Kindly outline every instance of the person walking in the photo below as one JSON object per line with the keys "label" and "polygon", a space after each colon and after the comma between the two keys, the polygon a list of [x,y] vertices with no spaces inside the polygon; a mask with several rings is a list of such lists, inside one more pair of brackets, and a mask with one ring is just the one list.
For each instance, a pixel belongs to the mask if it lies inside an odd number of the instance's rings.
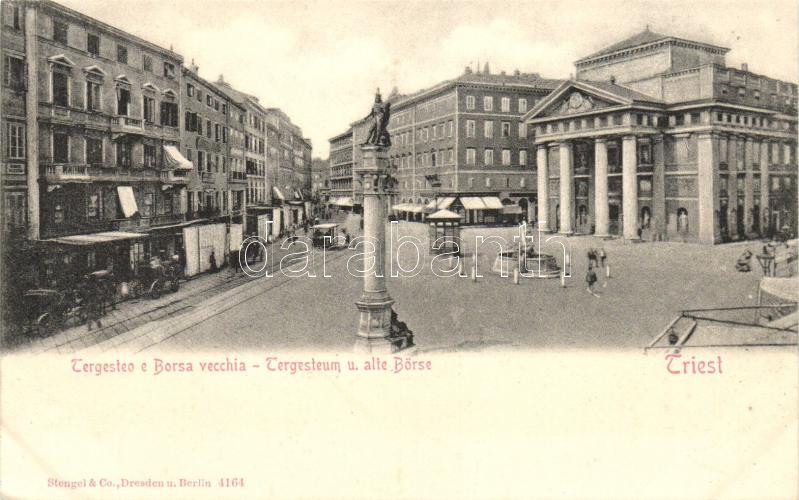
{"label": "person walking", "polygon": [[587,288],[586,290],[594,296],[598,298],[600,296],[596,293],[595,293],[593,288],[595,283],[597,282],[597,276],[593,268],[590,264],[586,276]]}
{"label": "person walking", "polygon": [[589,248],[587,253],[588,263],[589,267],[598,267],[597,254],[596,250],[593,248]]}
{"label": "person walking", "polygon": [[212,273],[216,273],[218,271],[218,267],[216,261],[215,255],[215,251],[213,249],[209,257],[210,263],[210,270]]}

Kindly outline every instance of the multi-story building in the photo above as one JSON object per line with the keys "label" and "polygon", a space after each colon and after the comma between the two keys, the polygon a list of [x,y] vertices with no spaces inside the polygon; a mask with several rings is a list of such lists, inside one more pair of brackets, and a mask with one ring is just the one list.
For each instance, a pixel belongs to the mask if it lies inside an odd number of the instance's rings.
{"label": "multi-story building", "polygon": [[[7,1],[2,4],[2,72],[3,78],[0,82],[0,93],[2,97],[2,121],[3,125],[2,172],[2,207],[3,237],[6,242],[24,241],[27,236],[28,207],[28,196],[26,130],[27,128],[26,103],[27,93],[25,19],[25,11],[23,2]],[[34,176],[32,180],[35,192],[38,192],[38,176]],[[31,208],[35,210],[36,203]]]}
{"label": "multi-story building", "polygon": [[549,228],[567,234],[575,232],[622,236],[629,240],[666,238],[710,244],[765,235],[786,227],[796,234],[797,131],[797,85],[750,72],[746,64],[739,69],[725,66],[727,48],[652,32],[647,30],[576,62],[576,79],[566,81],[526,114],[523,121],[535,132],[539,197],[538,219]]}
{"label": "multi-story building", "polygon": [[311,195],[319,207],[326,204],[329,191],[330,159],[326,160],[319,158],[313,158],[311,164],[310,189]]}
{"label": "multi-story building", "polygon": [[[25,76],[26,100],[27,217],[29,238],[53,245],[44,262],[47,281],[53,281],[55,270],[68,267],[83,271],[110,265],[123,272],[157,250],[174,251],[175,241],[159,240],[158,249],[140,241],[141,235],[154,227],[183,222],[186,207],[186,174],[193,166],[179,151],[179,129],[182,56],[50,1],[46,0],[19,4],[20,30],[24,32],[27,71]],[[83,247],[76,264],[74,247]]]}
{"label": "multi-story building", "polygon": [[309,208],[310,202],[305,199],[307,194],[306,184],[310,169],[311,142],[303,137],[301,128],[292,122],[285,112],[277,108],[268,108],[266,120],[276,134],[267,134],[267,149],[276,150],[278,154],[277,162],[272,166],[277,168],[270,173],[274,180],[273,189],[273,205],[282,205],[286,227],[293,227],[302,223]]}
{"label": "multi-story building", "polygon": [[329,205],[333,208],[353,209],[353,156],[354,152],[353,139],[353,131],[351,127],[345,132],[329,139],[330,146],[329,159]]}
{"label": "multi-story building", "polygon": [[266,131],[265,110],[259,102],[258,98],[235,89],[227,82],[221,76],[215,84],[234,101],[245,112],[240,115],[243,123],[244,145],[244,152],[247,187],[246,203],[248,207],[258,207],[265,208],[269,205],[270,197],[266,165]]}
{"label": "multi-story building", "polygon": [[[389,126],[392,142],[389,154],[397,183],[393,209],[404,217],[418,220],[438,209],[446,208],[461,214],[465,224],[494,223],[506,220],[530,219],[534,213],[536,181],[527,128],[521,120],[523,115],[557,86],[561,81],[541,78],[538,74],[515,73],[491,73],[487,63],[482,72],[467,67],[463,75],[410,95],[390,94],[391,114]],[[360,145],[366,138],[371,123],[365,118],[351,124],[352,162],[356,168],[360,161]],[[359,205],[358,186],[343,180],[338,185],[351,185],[354,205]],[[331,197],[337,188],[331,171]],[[333,159],[333,143],[331,139],[331,163]]]}
{"label": "multi-story building", "polygon": [[189,177],[188,190],[188,203],[189,217],[229,220],[233,217],[234,206],[238,207],[236,215],[240,218],[247,181],[243,159],[244,150],[239,143],[242,127],[243,108],[217,86],[198,76],[196,64],[183,69],[183,91],[184,124],[182,131],[182,143],[187,158],[194,162],[195,168]]}

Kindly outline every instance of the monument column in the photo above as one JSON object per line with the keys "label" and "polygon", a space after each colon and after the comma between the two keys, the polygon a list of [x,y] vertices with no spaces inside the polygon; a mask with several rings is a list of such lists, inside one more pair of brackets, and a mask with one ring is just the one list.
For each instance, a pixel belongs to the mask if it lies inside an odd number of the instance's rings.
{"label": "monument column", "polygon": [[560,224],[559,233],[569,235],[573,233],[573,198],[574,176],[572,157],[572,144],[565,141],[559,145],[560,179],[560,198],[559,202],[560,206]]}
{"label": "monument column", "polygon": [[537,147],[537,171],[538,223],[542,231],[548,230],[550,221],[548,214],[549,202],[548,183],[549,171],[547,163],[548,152],[546,144],[539,144]]}
{"label": "monument column", "polygon": [[[413,335],[408,331],[393,331],[392,310],[393,301],[386,288],[385,279],[386,217],[384,200],[389,181],[388,176],[389,161],[387,151],[391,144],[387,128],[390,111],[384,107],[378,90],[372,112],[369,118],[373,123],[367,139],[360,147],[362,154],[362,160],[354,172],[359,180],[363,195],[363,237],[366,242],[367,257],[364,261],[362,294],[355,304],[360,314],[356,337],[355,352],[389,354],[413,346]],[[369,257],[370,244],[374,246],[373,261]]]}
{"label": "monument column", "polygon": [[609,237],[609,216],[608,193],[608,180],[607,176],[608,172],[607,149],[606,138],[596,138],[594,159],[595,175],[594,195],[595,201],[595,235],[601,237]]}
{"label": "monument column", "polygon": [[623,138],[622,155],[622,187],[623,209],[623,236],[625,240],[630,240],[634,241],[639,239],[638,232],[638,217],[637,150],[636,151],[637,142],[635,136],[630,135]]}

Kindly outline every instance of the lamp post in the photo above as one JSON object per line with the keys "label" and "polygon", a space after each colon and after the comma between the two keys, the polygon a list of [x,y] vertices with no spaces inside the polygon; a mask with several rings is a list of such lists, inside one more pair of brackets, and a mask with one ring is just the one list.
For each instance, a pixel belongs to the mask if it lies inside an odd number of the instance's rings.
{"label": "lamp post", "polygon": [[361,353],[390,354],[413,346],[413,335],[402,322],[398,321],[392,310],[394,300],[388,293],[385,282],[385,267],[386,215],[385,198],[387,191],[391,189],[388,172],[389,164],[387,151],[391,144],[387,128],[391,104],[383,105],[378,89],[370,118],[373,122],[369,135],[365,143],[360,146],[362,153],[362,162],[353,170],[360,181],[363,197],[363,235],[365,240],[374,244],[374,264],[372,268],[363,273],[363,288],[361,296],[355,303],[359,313],[359,321],[356,334],[355,351]]}

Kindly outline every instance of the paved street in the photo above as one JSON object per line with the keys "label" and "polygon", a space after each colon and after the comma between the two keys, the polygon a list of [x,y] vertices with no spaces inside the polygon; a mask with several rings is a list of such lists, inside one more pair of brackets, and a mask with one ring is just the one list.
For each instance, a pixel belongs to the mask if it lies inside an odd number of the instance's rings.
{"label": "paved street", "polygon": [[[759,243],[753,242],[712,247],[679,243],[625,244],[618,240],[601,241],[591,237],[569,238],[574,252],[573,277],[568,279],[566,289],[561,288],[559,280],[523,279],[519,285],[490,272],[491,259],[487,256],[480,259],[481,278],[476,283],[467,278],[441,278],[433,275],[428,265],[416,278],[389,278],[388,285],[400,318],[414,331],[420,351],[472,350],[539,347],[642,348],[682,309],[754,305],[761,272],[757,267],[750,273],[735,272],[734,262],[746,247],[756,253]],[[321,278],[321,260],[316,261],[317,278],[276,276],[257,280],[198,305],[190,312],[125,333],[97,348],[161,349],[179,351],[346,350],[352,347],[357,316],[353,302],[360,293],[361,280],[346,273],[346,261],[354,252],[329,253],[326,266],[331,278]],[[605,246],[611,266],[611,280],[600,277],[597,298],[585,291],[586,248]]]}
{"label": "paved street", "polygon": [[[86,325],[73,325],[47,337],[30,336],[21,334],[9,339],[9,348],[13,350],[27,350],[31,352],[39,352],[50,351],[62,353],[74,352],[115,338],[119,335],[156,321],[191,312],[197,307],[201,307],[204,302],[227,291],[235,289],[253,280],[243,272],[234,273],[227,267],[214,274],[208,273],[194,277],[188,281],[181,282],[180,290],[175,293],[166,293],[156,300],[142,298],[125,301],[117,304],[117,308],[108,312],[101,320],[102,326],[89,331]],[[281,258],[291,252],[275,247],[270,254],[275,259],[267,266],[271,269],[277,269]],[[253,265],[254,270],[262,267],[262,261]]]}

